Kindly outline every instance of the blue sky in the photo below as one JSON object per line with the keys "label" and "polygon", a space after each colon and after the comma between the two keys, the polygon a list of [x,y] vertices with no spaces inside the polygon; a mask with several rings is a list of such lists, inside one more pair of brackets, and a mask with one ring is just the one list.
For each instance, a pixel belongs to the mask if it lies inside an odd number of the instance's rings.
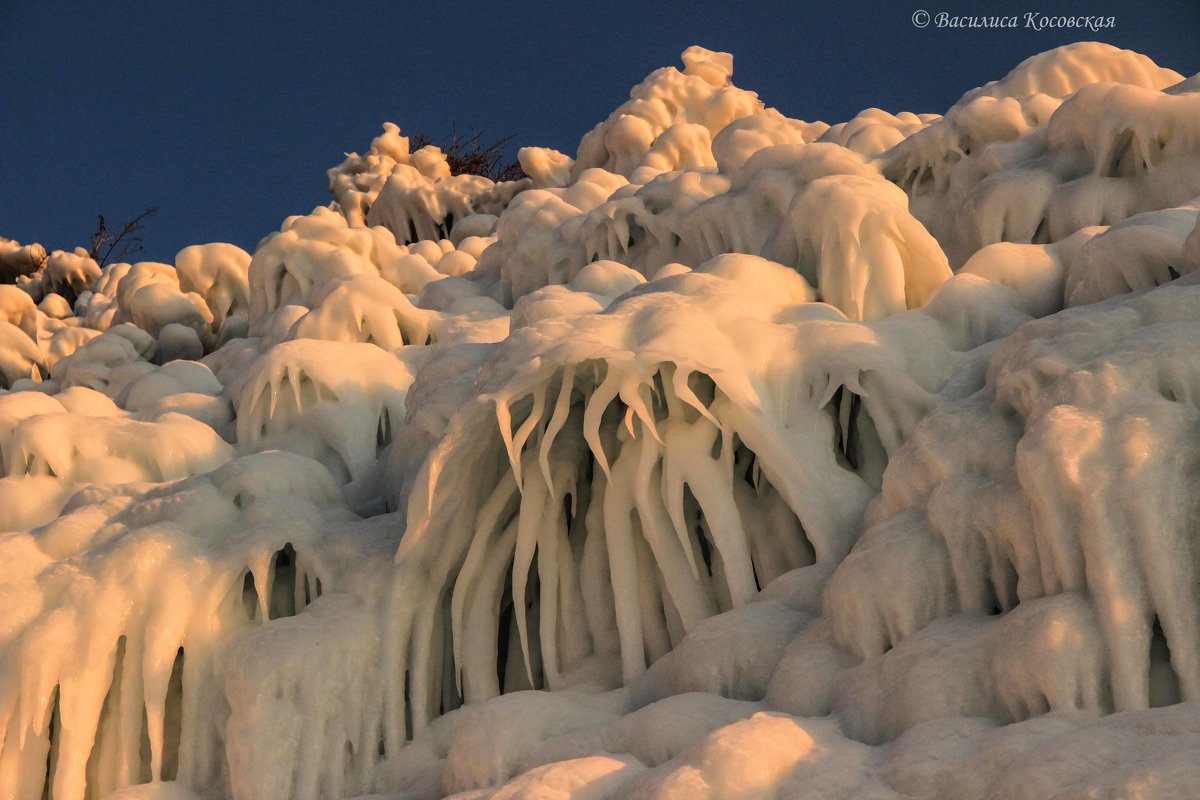
{"label": "blue sky", "polygon": [[[141,2],[69,3],[0,1],[0,235],[61,248],[84,242],[101,212],[114,221],[153,204],[161,213],[149,223],[146,258],[169,261],[186,244],[228,240],[249,249],[288,215],[328,202],[324,170],[340,161],[344,151],[364,149],[385,119],[438,140],[452,129],[484,126],[497,137],[513,134],[515,145],[546,145],[572,153],[581,136],[627,96],[628,89],[655,67],[677,64],[680,52],[692,43],[735,53],[735,81],[792,117],[837,122],[870,105],[893,111],[942,111],[968,89],[1000,76],[1025,57],[1060,44],[1092,38],[1137,50],[1187,75],[1200,71],[1200,5],[1193,0],[1154,2],[864,2],[771,2],[743,6],[730,2],[470,2],[345,4],[326,2]],[[1116,17],[1116,28],[1101,31],[917,29],[910,20],[917,9],[963,14],[1075,13]]]}

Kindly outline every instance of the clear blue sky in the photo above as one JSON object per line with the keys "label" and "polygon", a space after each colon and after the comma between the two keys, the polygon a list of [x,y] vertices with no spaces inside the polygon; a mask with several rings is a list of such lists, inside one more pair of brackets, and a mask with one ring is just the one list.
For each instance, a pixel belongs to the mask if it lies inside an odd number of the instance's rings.
{"label": "clear blue sky", "polygon": [[[573,153],[580,136],[627,96],[628,89],[655,67],[677,64],[680,52],[692,43],[735,53],[735,81],[792,117],[839,122],[864,107],[941,112],[966,90],[1002,75],[1024,57],[1057,45],[1090,37],[1137,50],[1187,75],[1200,71],[1200,5],[1196,0],[1152,2],[969,2],[832,0],[826,3],[640,2],[371,2],[188,2],[173,0],[59,3],[45,0],[0,1],[0,235],[62,248],[87,239],[100,212],[113,221],[155,204],[161,213],[150,223],[146,257],[168,261],[190,242],[229,241],[250,248],[288,216],[327,202],[324,169],[341,161],[343,151],[363,150],[385,119],[438,140],[453,127],[485,126],[497,136],[514,134],[514,145],[545,145]],[[911,14],[919,9],[963,14],[1078,13],[1116,16],[1117,27],[1094,34],[1078,31],[916,29]]]}

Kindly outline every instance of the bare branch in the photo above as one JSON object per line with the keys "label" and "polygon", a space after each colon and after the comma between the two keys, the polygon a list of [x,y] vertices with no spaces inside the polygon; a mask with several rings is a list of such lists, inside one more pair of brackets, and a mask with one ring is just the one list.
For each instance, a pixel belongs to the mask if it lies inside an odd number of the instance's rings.
{"label": "bare branch", "polygon": [[[452,175],[470,174],[483,176],[497,182],[515,180],[525,177],[518,161],[504,162],[503,157],[512,136],[505,137],[490,143],[485,143],[486,128],[478,129],[472,128],[469,134],[460,134],[455,127],[448,137],[439,146],[445,156]],[[415,150],[433,143],[429,136],[417,134],[410,138],[410,149]]]}
{"label": "bare branch", "polygon": [[142,234],[145,230],[144,221],[158,213],[158,207],[148,207],[134,217],[123,222],[120,228],[114,232],[109,229],[103,215],[99,215],[97,230],[92,234],[89,254],[102,268],[108,264],[123,261],[131,254],[144,252],[144,238]]}

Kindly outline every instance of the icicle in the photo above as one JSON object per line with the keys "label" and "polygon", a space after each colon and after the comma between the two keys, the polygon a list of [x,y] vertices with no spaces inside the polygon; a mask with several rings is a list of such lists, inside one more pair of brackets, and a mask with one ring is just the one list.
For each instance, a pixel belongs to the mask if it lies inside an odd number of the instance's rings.
{"label": "icicle", "polygon": [[[549,484],[546,498],[544,518],[538,532],[538,566],[540,579],[540,599],[539,636],[542,647],[543,670],[550,688],[554,688],[558,683],[560,671],[559,624],[559,602],[563,592],[573,590],[569,566],[565,582],[562,565],[564,553],[569,564],[570,558],[567,523],[563,513],[563,502],[568,495],[575,497],[579,461],[586,456],[586,451],[576,446],[577,436],[558,446],[554,474],[557,479]],[[578,642],[567,647],[572,654],[579,650]]]}
{"label": "icicle", "polygon": [[144,634],[141,630],[127,633],[123,667],[119,715],[120,723],[118,769],[116,778],[118,785],[129,785],[140,781],[141,749],[141,740],[144,710],[144,689],[143,668]]}
{"label": "icicle", "polygon": [[583,539],[580,561],[579,579],[584,605],[585,617],[595,653],[619,654],[620,648],[614,592],[612,586],[608,557],[607,532],[604,520],[606,495],[608,483],[604,473],[594,469],[591,484],[590,496],[583,523],[587,535]]}
{"label": "icicle", "polygon": [[755,490],[744,482],[735,481],[732,488],[733,499],[745,530],[755,531],[755,535],[748,538],[752,565],[758,583],[761,588],[783,571],[784,559],[777,547],[760,498]]}
{"label": "icicle", "polygon": [[[521,470],[522,466],[521,454],[529,437],[537,425],[541,422],[544,409],[547,386],[541,383],[533,393],[533,405],[529,415],[520,427],[512,440],[510,456],[518,487],[522,486]],[[515,454],[516,460],[512,461]]]}
{"label": "icicle", "polygon": [[295,556],[295,562],[294,566],[295,574],[295,580],[293,588],[293,606],[298,614],[303,610],[309,601],[305,594],[305,585],[308,580],[307,570],[298,552]]}
{"label": "icicle", "polygon": [[103,702],[111,679],[117,646],[113,641],[111,651],[95,667],[60,685],[59,708],[61,726],[59,732],[59,752],[53,779],[52,797],[68,800],[83,800],[86,782],[85,770],[93,744]]}
{"label": "icicle", "polygon": [[280,387],[281,379],[288,374],[288,370],[284,366],[282,377],[279,373],[280,369],[278,366],[267,380],[266,390],[270,392],[267,415],[266,420],[269,421],[274,418],[277,407],[277,402],[280,395]]}
{"label": "icicle", "polygon": [[[424,699],[427,711],[422,717],[421,727],[441,714],[445,692],[443,688],[443,681],[447,673],[443,660],[446,654],[446,637],[449,633],[447,629],[443,603],[437,601],[429,603],[428,645],[425,651],[424,664],[428,680],[424,683],[425,691],[420,693],[421,684],[417,684],[418,695]],[[311,800],[319,800],[315,797]]]}
{"label": "icicle", "polygon": [[1151,142],[1154,136],[1148,132],[1144,135],[1140,135],[1135,134],[1134,140],[1138,146],[1138,150],[1141,155],[1143,169],[1148,170],[1154,166]]}
{"label": "icicle", "polygon": [[410,663],[409,654],[412,620],[417,604],[425,590],[423,576],[415,570],[398,570],[392,582],[392,595],[389,606],[392,613],[385,615],[385,633],[383,641],[383,663],[388,666],[384,691],[384,735],[389,747],[395,748],[408,739],[406,720],[407,698],[405,685]]}
{"label": "icicle", "polygon": [[657,573],[658,580],[657,587],[666,622],[667,629],[672,648],[677,647],[687,633],[677,608],[663,578],[661,572]]}
{"label": "icicle", "polygon": [[431,661],[435,642],[435,628],[437,620],[437,609],[435,604],[427,598],[416,612],[412,629],[412,648],[408,697],[414,735],[425,727],[432,718],[431,700],[435,693],[436,680],[435,675],[440,675],[440,670],[436,671],[432,669]]}
{"label": "icicle", "polygon": [[610,362],[605,377],[588,401],[585,410],[583,425],[584,437],[603,472],[611,479],[609,465],[600,436],[600,426],[604,414],[611,402],[618,394],[620,377],[618,368]]}
{"label": "icicle", "polygon": [[423,565],[426,587],[426,592],[413,628],[410,692],[409,697],[414,731],[424,728],[438,711],[431,703],[441,696],[442,669],[440,662],[442,647],[434,648],[435,636],[443,635],[448,613],[443,599],[451,571],[460,563],[474,533],[472,507],[464,502],[454,506],[447,530],[449,534],[439,544],[431,562]]}
{"label": "icicle", "polygon": [[728,484],[731,488],[734,478],[734,465],[735,457],[734,434],[732,427],[728,426],[718,426],[721,440],[720,454],[717,462],[723,473],[728,479]]}
{"label": "icicle", "polygon": [[[471,544],[464,562],[456,579],[451,602],[451,619],[454,661],[459,666],[463,665],[464,621],[465,609],[470,602],[476,585],[476,576],[485,566],[484,557],[490,550],[493,536],[504,523],[502,516],[517,493],[516,478],[511,472],[505,472],[477,514]],[[457,687],[462,690],[461,676]]]}
{"label": "icicle", "polygon": [[633,507],[630,491],[634,468],[632,448],[626,446],[621,449],[604,497],[603,515],[621,655],[623,679],[628,684],[646,669],[643,636],[643,622],[639,599],[640,593],[637,553],[631,516]]}
{"label": "icicle", "polygon": [[701,574],[692,545],[691,535],[686,522],[684,508],[685,494],[684,490],[685,484],[682,472],[678,469],[675,455],[680,441],[685,435],[683,425],[674,425],[668,430],[667,443],[663,450],[661,485],[664,504],[680,545],[687,559],[693,576],[696,580],[700,580]]}
{"label": "icicle", "polygon": [[[454,450],[450,443],[451,439],[445,438],[436,447],[427,459],[427,467],[420,474],[410,496],[410,506],[423,508],[423,516],[414,523],[410,521],[405,532],[405,539],[413,541],[420,539],[429,526],[431,520],[434,516],[434,505],[441,474]],[[401,546],[397,551],[394,561],[399,564],[404,547],[403,540]]]}
{"label": "icicle", "polygon": [[[164,736],[165,710],[170,674],[175,655],[181,643],[172,638],[169,645],[161,644],[153,649],[148,647],[143,654],[143,699],[146,717],[146,727],[151,749],[151,771],[152,781],[161,779],[164,754]],[[164,654],[169,651],[171,658],[165,658]]]}
{"label": "icicle", "polygon": [[[179,766],[177,780],[186,785],[202,785],[216,779],[211,770],[224,761],[218,754],[220,750],[220,741],[204,722],[205,711],[211,704],[211,694],[217,691],[213,678],[212,649],[200,638],[188,644],[182,679],[183,691],[181,707],[182,724],[179,751]],[[382,703],[375,707],[382,713]]]}
{"label": "icicle", "polygon": [[[520,476],[519,454],[514,448],[510,409],[505,399],[498,396],[495,400],[497,422],[502,439],[504,443],[510,466],[515,476]],[[518,489],[524,491],[518,478]]]}
{"label": "icicle", "polygon": [[776,549],[781,555],[780,574],[799,567],[808,566],[815,562],[815,550],[800,521],[786,501],[770,481],[767,476],[759,501],[766,509],[765,522],[776,545]]}
{"label": "icicle", "polygon": [[513,517],[488,549],[481,561],[482,568],[475,580],[475,587],[467,601],[461,637],[461,659],[460,664],[463,695],[467,703],[479,702],[499,694],[501,690],[496,672],[498,624],[505,582],[517,535],[518,518]]}
{"label": "icicle", "polygon": [[625,419],[625,423],[631,436],[636,436],[632,423],[633,415],[641,420],[646,431],[661,445],[662,440],[657,431],[653,414],[648,407],[642,394],[643,390],[649,392],[649,387],[647,383],[631,374],[621,387],[620,394],[622,400],[628,407]]}
{"label": "icicle", "polygon": [[562,669],[568,669],[588,654],[590,644],[586,626],[579,622],[585,618],[583,601],[578,571],[570,543],[570,530],[563,530],[558,549],[559,612],[558,635],[563,644],[559,651]]}
{"label": "icicle", "polygon": [[731,601],[735,607],[745,603],[757,593],[747,540],[736,505],[733,501],[730,489],[731,483],[731,471],[723,471],[721,462],[714,462],[709,455],[712,438],[718,432],[714,429],[710,434],[692,441],[694,449],[684,466],[687,481],[700,504],[726,568]]}
{"label": "icicle", "polygon": [[660,594],[658,589],[657,570],[647,542],[643,536],[635,534],[634,543],[637,554],[638,604],[641,612],[644,647],[644,652],[651,664],[670,651],[671,645]]}
{"label": "icicle", "polygon": [[666,409],[666,421],[682,420],[682,408],[679,398],[674,390],[674,376],[677,371],[677,366],[671,362],[664,362],[660,366],[657,376],[661,389],[661,397]]}
{"label": "icicle", "polygon": [[542,524],[538,526],[537,558],[539,577],[539,636],[541,645],[543,670],[547,687],[553,689],[557,687],[559,676],[558,646],[557,639],[559,577],[558,566],[558,554],[560,543],[565,537],[565,520],[562,515],[562,497],[547,491],[545,508]]}
{"label": "icicle", "polygon": [[816,404],[816,408],[823,408],[828,405],[841,387],[841,383],[832,376],[833,375],[825,375],[826,381],[825,386],[821,393],[817,397],[819,398]]}
{"label": "icicle", "polygon": [[512,590],[514,606],[514,615],[517,622],[523,656],[531,686],[535,684],[529,650],[528,630],[525,605],[525,596],[529,570],[538,541],[540,528],[545,522],[545,507],[547,488],[539,475],[526,489],[521,505],[512,573]]}
{"label": "icicle", "polygon": [[304,408],[301,386],[304,379],[303,375],[297,375],[294,369],[288,368],[285,372],[291,390],[296,413],[298,414],[302,412]]}
{"label": "icicle", "polygon": [[720,424],[694,393],[688,385],[688,379],[692,372],[678,369],[672,377],[672,386],[677,397],[698,411],[701,415],[715,426],[720,428]]}
{"label": "icicle", "polygon": [[575,376],[575,367],[572,363],[563,370],[559,394],[541,442],[539,457],[540,467],[547,486],[552,486],[554,482],[550,473],[549,456],[555,439],[567,420],[570,409],[570,401],[573,389]]}
{"label": "icicle", "polygon": [[669,363],[661,363],[657,368],[652,371],[647,383],[650,398],[649,405],[652,410],[657,406],[666,413],[667,407],[666,391],[664,386],[663,373],[670,365]]}
{"label": "icicle", "polygon": [[[705,593],[693,560],[684,558],[676,538],[670,534],[671,524],[659,497],[651,494],[649,487],[663,480],[659,464],[660,449],[646,437],[639,439],[637,471],[633,482],[636,507],[644,536],[668,590],[680,614],[684,630],[689,630],[702,620],[715,613],[715,605]],[[686,552],[691,550],[689,542]]]}
{"label": "icicle", "polygon": [[258,621],[261,625],[269,620],[269,605],[271,586],[269,579],[272,559],[272,554],[267,550],[262,550],[249,560],[248,568],[253,578],[257,590],[258,610]]}
{"label": "icicle", "polygon": [[48,729],[54,705],[47,696],[47,704],[36,726],[42,733],[35,734],[21,723],[19,715],[15,714],[9,718],[4,740],[9,744],[0,753],[0,785],[14,797],[20,800],[41,798],[47,794],[44,786],[50,754],[51,744]]}

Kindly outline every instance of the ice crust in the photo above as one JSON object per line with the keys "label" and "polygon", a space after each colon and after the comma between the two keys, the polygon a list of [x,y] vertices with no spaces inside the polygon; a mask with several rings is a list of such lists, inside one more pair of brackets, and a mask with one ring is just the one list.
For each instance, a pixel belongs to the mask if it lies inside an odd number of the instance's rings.
{"label": "ice crust", "polygon": [[733,56],[689,47],[679,68],[656,69],[568,154],[523,147],[518,182],[454,174],[437,147],[412,150],[396,124],[327,173],[334,202],[285,221],[250,254],[224,243],[188,246],[171,263],[98,264],[86,255],[0,239],[0,730],[0,798],[159,800],[329,798],[1023,798],[1190,795],[1200,777],[1200,611],[1195,480],[1200,460],[1200,85],[1135,53],[1082,42],[1034,56],[938,115],[868,109],[838,124],[792,120],[732,83]]}

